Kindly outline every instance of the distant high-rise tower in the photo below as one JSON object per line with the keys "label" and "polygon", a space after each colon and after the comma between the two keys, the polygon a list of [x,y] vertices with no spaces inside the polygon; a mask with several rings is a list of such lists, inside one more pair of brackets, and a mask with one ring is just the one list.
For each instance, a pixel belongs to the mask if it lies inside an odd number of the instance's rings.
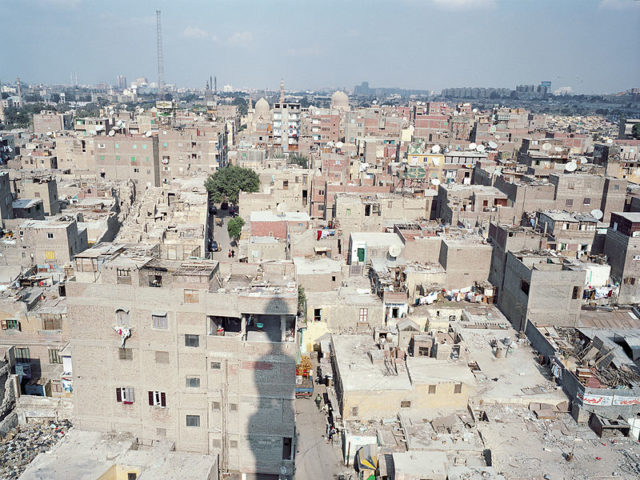
{"label": "distant high-rise tower", "polygon": [[126,89],[127,87],[127,81],[126,77],[122,75],[118,75],[117,78],[117,87],[120,89]]}
{"label": "distant high-rise tower", "polygon": [[283,104],[285,100],[284,85],[284,80],[282,79],[280,83],[280,104]]}
{"label": "distant high-rise tower", "polygon": [[18,107],[22,107],[23,103],[22,99],[21,86],[21,82],[18,76],[17,79],[17,91],[18,103]]}
{"label": "distant high-rise tower", "polygon": [[161,11],[157,9],[156,13],[157,27],[157,56],[158,78],[158,98],[163,100],[164,96],[164,70],[163,53],[162,42],[161,19]]}
{"label": "distant high-rise tower", "polygon": [[[4,112],[4,108],[1,96],[0,97],[0,123],[4,123],[6,120],[5,114]],[[0,82],[0,87],[1,87],[1,83]],[[0,89],[1,91],[1,88]]]}
{"label": "distant high-rise tower", "polygon": [[217,96],[217,77],[218,76],[214,77],[214,92]]}

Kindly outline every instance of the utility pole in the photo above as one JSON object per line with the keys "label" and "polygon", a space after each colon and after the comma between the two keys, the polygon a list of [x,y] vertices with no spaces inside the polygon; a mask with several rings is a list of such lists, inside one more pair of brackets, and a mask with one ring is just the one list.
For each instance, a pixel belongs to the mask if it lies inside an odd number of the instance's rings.
{"label": "utility pole", "polygon": [[157,31],[157,57],[158,79],[158,97],[160,100],[164,99],[164,68],[163,53],[162,42],[161,19],[161,11],[156,9]]}

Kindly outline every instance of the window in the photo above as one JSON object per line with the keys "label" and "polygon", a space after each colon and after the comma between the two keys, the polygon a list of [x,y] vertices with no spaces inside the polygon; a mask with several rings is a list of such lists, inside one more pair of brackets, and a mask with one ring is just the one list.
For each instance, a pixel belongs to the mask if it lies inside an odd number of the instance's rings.
{"label": "window", "polygon": [[321,321],[321,309],[314,309],[314,321]]}
{"label": "window", "polygon": [[119,348],[119,359],[122,360],[132,360],[133,358],[133,352],[131,348]]}
{"label": "window", "polygon": [[129,313],[128,311],[121,308],[116,310],[115,314],[116,318],[116,322],[118,326],[129,326],[130,324],[129,317]]}
{"label": "window", "polygon": [[288,180],[284,180],[283,183],[283,190],[288,190],[288,186],[289,184]]}
{"label": "window", "polygon": [[200,388],[200,378],[198,377],[186,377],[186,387],[189,388]]}
{"label": "window", "polygon": [[199,335],[185,334],[185,346],[190,347],[199,347]]}
{"label": "window", "polygon": [[282,460],[291,460],[292,458],[292,438],[290,437],[283,437],[283,441]]}
{"label": "window", "polygon": [[23,347],[25,348],[15,348],[15,356],[16,362],[21,363],[29,363],[30,361],[30,352],[28,347]]}
{"label": "window", "polygon": [[429,385],[428,390],[428,394],[436,394],[437,386],[435,385]]}
{"label": "window", "polygon": [[411,401],[401,401],[401,408],[410,408],[411,406]]}
{"label": "window", "polygon": [[184,303],[198,303],[199,299],[198,290],[189,289],[185,289],[184,292]]}
{"label": "window", "polygon": [[2,323],[2,330],[20,330],[20,325],[18,320],[12,319],[8,319],[6,320],[2,320],[1,325]]}
{"label": "window", "polygon": [[105,156],[104,155],[100,155],[100,160],[103,161],[105,160]]}
{"label": "window", "polygon": [[125,404],[134,404],[134,389],[129,387],[122,387],[120,388],[116,388],[116,394],[117,402]]}
{"label": "window", "polygon": [[614,186],[613,184],[613,189],[614,191],[618,191],[620,189],[620,185],[619,184],[615,184]]}
{"label": "window", "polygon": [[429,351],[428,347],[418,347],[418,356],[429,356]]}
{"label": "window", "polygon": [[61,319],[59,318],[44,318],[43,321],[43,330],[61,330],[62,328],[61,323]]}
{"label": "window", "polygon": [[529,294],[530,285],[527,281],[523,280],[521,280],[521,291],[527,295]]}
{"label": "window", "polygon": [[62,358],[58,349],[50,349],[48,350],[49,356],[49,363],[52,364],[62,364]]}
{"label": "window", "polygon": [[127,475],[127,480],[137,480],[137,473],[133,472],[128,472]]}
{"label": "window", "polygon": [[462,383],[458,383],[454,385],[454,394],[461,394],[462,392]]}
{"label": "window", "polygon": [[186,415],[186,426],[189,427],[199,427],[200,425],[200,416],[198,415]]}
{"label": "window", "polygon": [[575,184],[573,182],[569,182],[567,186],[567,188],[571,190],[575,189]]}
{"label": "window", "polygon": [[221,406],[220,402],[218,402],[214,401],[213,403],[212,401],[212,409],[215,410],[220,410]]}
{"label": "window", "polygon": [[116,271],[116,283],[119,284],[131,284],[131,270],[129,269],[117,268]]}
{"label": "window", "polygon": [[155,391],[149,391],[148,393],[149,405],[151,406],[166,407],[166,396],[165,392]]}
{"label": "window", "polygon": [[573,288],[572,295],[572,299],[578,299],[580,294],[580,287],[578,286],[574,286]]}
{"label": "window", "polygon": [[238,405],[234,403],[232,403],[228,406],[230,406],[230,411],[237,411],[238,409]]}
{"label": "window", "polygon": [[584,205],[590,205],[591,201],[592,200],[588,197],[585,197],[583,203],[584,201]]}
{"label": "window", "polygon": [[368,315],[368,308],[360,308],[359,313],[359,322],[363,323],[367,323]]}
{"label": "window", "polygon": [[131,157],[131,162],[134,163],[136,162],[136,157],[134,156]]}
{"label": "window", "polygon": [[230,443],[230,448],[237,448],[238,446],[238,441],[236,440],[231,440]]}
{"label": "window", "polygon": [[46,250],[45,253],[45,259],[48,260],[55,260],[55,251],[51,250]]}
{"label": "window", "polygon": [[346,209],[346,215],[351,215],[351,209]]}
{"label": "window", "polygon": [[165,351],[156,351],[155,354],[155,359],[156,363],[168,364],[169,362],[169,352]]}
{"label": "window", "polygon": [[210,365],[210,368],[213,369],[221,369],[221,362],[212,361]]}
{"label": "window", "polygon": [[572,207],[573,205],[573,199],[566,199],[566,203],[565,201],[567,207]]}
{"label": "window", "polygon": [[47,238],[49,239],[53,239],[54,237],[53,233],[47,233]]}
{"label": "window", "polygon": [[354,416],[358,416],[359,411],[357,405],[356,407],[352,407],[351,411],[351,415]]}
{"label": "window", "polygon": [[167,432],[165,428],[157,428],[156,431],[157,436],[161,438],[165,438]]}
{"label": "window", "polygon": [[164,329],[164,330],[168,329],[168,321],[166,313],[155,313],[157,314],[152,314],[152,328],[157,329]]}

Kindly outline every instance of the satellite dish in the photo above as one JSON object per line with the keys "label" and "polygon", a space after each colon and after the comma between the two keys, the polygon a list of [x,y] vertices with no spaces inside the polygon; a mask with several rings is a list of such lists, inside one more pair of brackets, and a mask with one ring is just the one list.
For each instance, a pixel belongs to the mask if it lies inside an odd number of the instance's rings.
{"label": "satellite dish", "polygon": [[472,111],[473,113],[477,113],[478,111],[477,107],[476,109],[475,107]]}
{"label": "satellite dish", "polygon": [[588,159],[586,157],[582,156],[581,158],[580,156],[580,163],[583,164],[584,164],[588,163]]}
{"label": "satellite dish", "polygon": [[613,142],[613,140],[611,139],[607,139],[607,143],[610,144],[614,143]]}
{"label": "satellite dish", "polygon": [[496,132],[496,128],[493,124],[492,126],[490,126],[489,131],[490,133],[494,133]]}
{"label": "satellite dish", "polygon": [[477,149],[477,151],[481,153],[485,151],[485,146],[483,145],[478,145],[476,149]]}
{"label": "satellite dish", "polygon": [[338,142],[334,145],[338,148],[342,148],[343,147],[343,143],[342,142]]}
{"label": "satellite dish", "polygon": [[388,250],[389,256],[396,258],[401,254],[401,247],[398,245],[391,245]]}
{"label": "satellite dish", "polygon": [[603,218],[603,213],[602,211],[598,209],[595,209],[591,211],[591,215],[597,220],[599,220]]}
{"label": "satellite dish", "polygon": [[114,131],[113,129],[109,131],[108,135],[110,136],[114,136],[115,134],[115,129]]}
{"label": "satellite dish", "polygon": [[442,148],[438,145],[434,145],[431,149],[431,152],[435,154],[439,153],[441,149]]}
{"label": "satellite dish", "polygon": [[496,135],[498,134],[494,135],[495,139],[498,140],[501,138],[500,135]]}
{"label": "satellite dish", "polygon": [[574,161],[567,163],[565,166],[565,171],[569,172],[573,172],[577,169],[577,165]]}
{"label": "satellite dish", "polygon": [[547,151],[551,150],[552,146],[552,145],[548,143],[544,143],[542,146],[542,150]]}
{"label": "satellite dish", "polygon": [[435,178],[431,179],[431,184],[435,186],[441,185],[439,184],[441,183],[439,179]]}
{"label": "satellite dish", "polygon": [[498,146],[496,142],[490,141],[488,143],[489,147],[493,149],[497,149]]}
{"label": "satellite dish", "polygon": [[470,145],[469,143],[468,149],[471,150],[475,150],[477,146],[476,143],[471,143]]}
{"label": "satellite dish", "polygon": [[556,152],[562,152],[563,148],[562,150],[562,147],[556,146],[555,149]]}
{"label": "satellite dish", "polygon": [[440,159],[436,157],[437,158],[432,158],[432,161],[435,166],[438,166],[440,163]]}
{"label": "satellite dish", "polygon": [[332,141],[328,141],[326,145],[329,147],[335,146],[334,145],[334,143]]}
{"label": "satellite dish", "polygon": [[146,133],[145,131],[145,136],[147,137],[151,137],[152,135],[152,131],[147,131]]}

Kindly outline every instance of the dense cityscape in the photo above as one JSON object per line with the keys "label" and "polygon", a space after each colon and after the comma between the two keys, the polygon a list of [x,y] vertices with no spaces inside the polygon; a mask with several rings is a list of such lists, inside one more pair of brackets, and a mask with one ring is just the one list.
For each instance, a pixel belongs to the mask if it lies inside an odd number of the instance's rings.
{"label": "dense cityscape", "polygon": [[[371,77],[349,87],[289,88],[287,76],[264,88],[236,87],[215,64],[196,88],[166,79],[162,10],[148,22],[156,70],[129,77],[123,71],[102,82],[83,81],[75,70],[61,83],[22,75],[19,64],[3,63],[0,100],[0,479],[120,480],[197,479],[475,480],[640,478],[640,91],[637,77],[623,79],[629,88],[594,93],[557,83],[545,74],[511,86],[456,80],[441,89],[401,87]],[[495,9],[496,1],[453,0],[452,17],[481,3]],[[639,18],[640,9],[620,0],[600,3]],[[214,38],[191,28],[189,37]]]}

